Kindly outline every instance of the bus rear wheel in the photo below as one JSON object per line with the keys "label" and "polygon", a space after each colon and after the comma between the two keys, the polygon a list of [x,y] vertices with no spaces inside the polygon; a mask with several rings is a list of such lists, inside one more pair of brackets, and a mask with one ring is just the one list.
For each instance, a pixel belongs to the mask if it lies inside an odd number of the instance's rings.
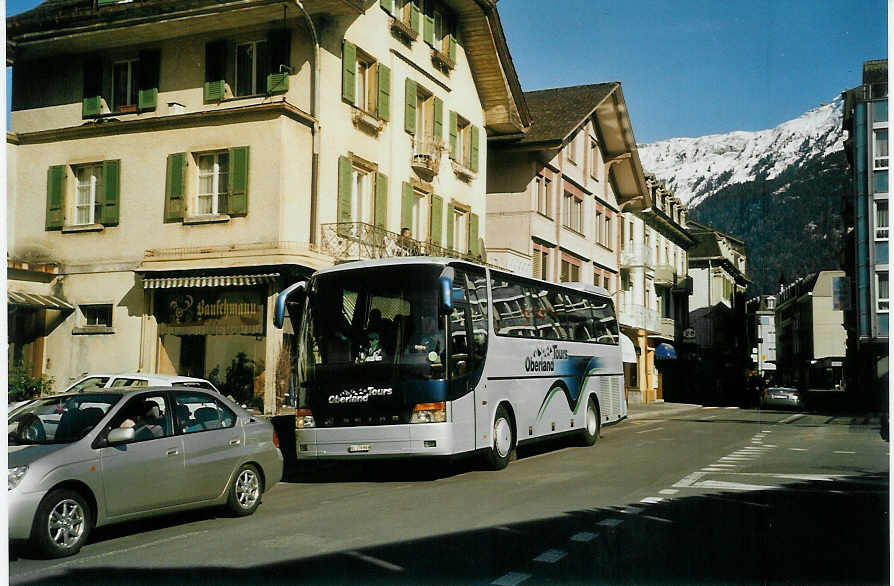
{"label": "bus rear wheel", "polygon": [[493,470],[500,470],[505,468],[509,463],[515,444],[515,432],[513,424],[508,412],[504,406],[500,405],[496,411],[493,427],[493,441],[490,449],[487,454],[487,463],[489,468]]}
{"label": "bus rear wheel", "polygon": [[600,421],[599,410],[592,395],[588,400],[585,416],[584,427],[582,433],[582,443],[586,446],[591,446],[595,444],[598,439],[600,431]]}

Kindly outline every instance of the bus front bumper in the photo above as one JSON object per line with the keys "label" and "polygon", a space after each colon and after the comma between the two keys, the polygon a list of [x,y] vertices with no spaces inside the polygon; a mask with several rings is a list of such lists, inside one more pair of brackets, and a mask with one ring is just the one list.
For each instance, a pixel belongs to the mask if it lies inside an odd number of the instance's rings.
{"label": "bus front bumper", "polygon": [[417,424],[348,427],[334,428],[314,428],[296,429],[296,451],[299,459],[354,459],[387,458],[410,456],[448,456],[456,453],[453,436],[453,428],[451,423],[423,423]]}

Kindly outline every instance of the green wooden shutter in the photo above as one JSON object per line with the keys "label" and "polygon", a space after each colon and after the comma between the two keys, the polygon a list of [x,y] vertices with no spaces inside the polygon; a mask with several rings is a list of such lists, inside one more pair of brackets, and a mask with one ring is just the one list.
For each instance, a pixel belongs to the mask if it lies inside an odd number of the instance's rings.
{"label": "green wooden shutter", "polygon": [[64,216],[63,210],[65,189],[65,165],[58,166],[49,166],[47,174],[47,200],[45,224],[46,230],[54,230],[63,228]]}
{"label": "green wooden shutter", "polygon": [[109,160],[103,162],[102,175],[102,202],[99,223],[108,226],[113,226],[118,225],[119,221],[120,181],[120,160]]}
{"label": "green wooden shutter", "polygon": [[468,239],[469,243],[469,252],[474,256],[480,256],[479,241],[479,219],[478,215],[474,213],[470,213],[469,222],[469,235]]}
{"label": "green wooden shutter", "polygon": [[86,118],[99,116],[102,112],[102,80],[103,64],[101,58],[91,57],[86,60],[84,64],[84,77],[82,111],[82,118]]}
{"label": "green wooden shutter", "polygon": [[232,216],[245,216],[247,212],[249,176],[249,146],[229,148],[229,187],[227,213]]}
{"label": "green wooden shutter", "polygon": [[446,246],[449,250],[454,248],[454,221],[455,207],[452,202],[447,205],[447,225]]}
{"label": "green wooden shutter", "polygon": [[432,195],[431,216],[431,242],[436,245],[440,246],[442,241],[443,211],[443,201],[441,197]]}
{"label": "green wooden shutter", "polygon": [[416,134],[416,117],[417,87],[415,82],[407,77],[405,87],[405,131],[411,134]]}
{"label": "green wooden shutter", "polygon": [[270,95],[288,91],[289,83],[291,41],[289,29],[275,29],[268,34],[268,40],[270,63],[269,73],[266,77],[266,93]]}
{"label": "green wooden shutter", "polygon": [[433,112],[433,134],[435,140],[443,140],[443,101],[436,97],[434,97]]}
{"label": "green wooden shutter", "polygon": [[378,94],[377,103],[377,114],[379,118],[385,121],[390,121],[390,100],[391,78],[390,69],[380,62],[377,67],[378,68],[377,77]]}
{"label": "green wooden shutter", "polygon": [[212,41],[205,45],[205,73],[204,96],[204,101],[219,101],[226,98],[226,67],[227,45],[226,41]]}
{"label": "green wooden shutter", "polygon": [[478,126],[471,126],[470,151],[471,158],[470,159],[470,168],[473,172],[477,172],[479,167],[479,133]]}
{"label": "green wooden shutter", "polygon": [[433,46],[434,40],[434,23],[433,16],[426,14],[423,17],[423,40],[427,43]]}
{"label": "green wooden shutter", "polygon": [[410,26],[417,34],[420,33],[420,12],[419,7],[416,0],[411,0],[410,13]]}
{"label": "green wooden shutter", "polygon": [[337,227],[337,233],[341,235],[346,235],[350,233],[350,228],[347,224],[352,223],[351,192],[352,164],[350,158],[344,156],[340,156],[338,162],[338,190],[337,211],[336,220],[339,225]]}
{"label": "green wooden shutter", "polygon": [[457,113],[451,110],[449,113],[449,154],[450,158],[456,160],[458,156],[457,149],[458,124],[457,121]]}
{"label": "green wooden shutter", "polygon": [[356,82],[356,46],[344,39],[343,44],[342,73],[343,75],[342,92],[342,98],[349,103],[354,104],[356,100],[355,96]]}
{"label": "green wooden shutter", "polygon": [[387,212],[388,188],[388,180],[386,175],[382,173],[376,173],[376,180],[374,223],[376,227],[382,228],[386,228]]}
{"label": "green wooden shutter", "polygon": [[393,0],[380,0],[380,5],[384,10],[390,14],[393,14]]}
{"label": "green wooden shutter", "polygon": [[160,51],[141,51],[139,55],[138,68],[138,109],[141,111],[148,111],[155,110],[157,106],[157,102],[160,72]]}
{"label": "green wooden shutter", "polygon": [[167,171],[166,176],[164,220],[165,222],[182,220],[185,211],[184,200],[184,176],[186,165],[186,153],[178,153],[168,155],[167,160]]}
{"label": "green wooden shutter", "polygon": [[[402,182],[402,189],[401,212],[401,228],[412,228],[412,212],[414,195],[412,185],[406,182]],[[414,238],[418,236],[413,233]]]}
{"label": "green wooden shutter", "polygon": [[449,35],[448,50],[448,55],[451,60],[456,64],[456,52],[457,44],[455,36],[452,34]]}

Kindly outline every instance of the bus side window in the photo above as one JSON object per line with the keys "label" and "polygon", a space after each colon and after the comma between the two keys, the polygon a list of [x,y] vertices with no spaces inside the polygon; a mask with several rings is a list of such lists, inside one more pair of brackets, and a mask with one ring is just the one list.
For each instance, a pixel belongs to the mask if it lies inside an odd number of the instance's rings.
{"label": "bus side window", "polygon": [[464,276],[466,295],[470,314],[469,363],[469,369],[475,369],[479,367],[486,354],[488,335],[488,308],[485,272],[469,269]]}

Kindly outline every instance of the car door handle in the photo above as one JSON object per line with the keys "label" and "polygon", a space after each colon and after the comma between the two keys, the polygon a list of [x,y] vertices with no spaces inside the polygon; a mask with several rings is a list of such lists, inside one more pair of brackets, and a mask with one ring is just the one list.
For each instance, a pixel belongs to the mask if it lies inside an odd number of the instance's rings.
{"label": "car door handle", "polygon": [[241,440],[239,439],[233,439],[229,440],[229,445],[232,446],[237,446],[241,444]]}
{"label": "car door handle", "polygon": [[173,456],[178,454],[179,452],[179,450],[175,448],[174,448],[166,450],[166,455],[169,456]]}

